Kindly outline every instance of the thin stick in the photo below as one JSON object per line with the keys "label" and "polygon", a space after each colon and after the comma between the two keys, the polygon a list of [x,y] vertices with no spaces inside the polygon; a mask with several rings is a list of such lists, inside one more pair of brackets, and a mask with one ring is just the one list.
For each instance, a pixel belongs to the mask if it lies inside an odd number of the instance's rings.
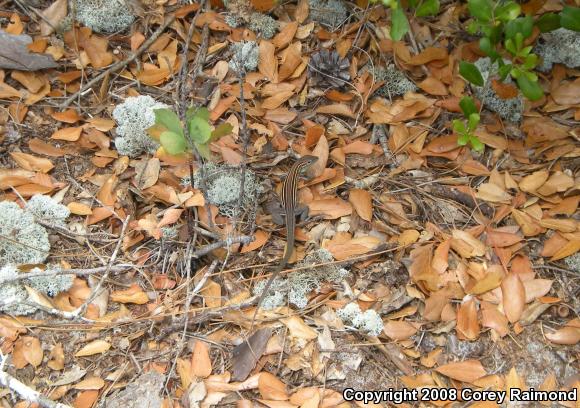
{"label": "thin stick", "polygon": [[103,79],[105,76],[124,68],[138,57],[151,46],[168,26],[172,24],[175,19],[175,15],[173,14],[166,18],[162,25],[133,53],[130,54],[128,58],[122,61],[119,61],[112,65],[107,69],[89,81],[74,94],[67,98],[59,107],[61,110],[69,106],[75,99],[83,94],[94,85]]}

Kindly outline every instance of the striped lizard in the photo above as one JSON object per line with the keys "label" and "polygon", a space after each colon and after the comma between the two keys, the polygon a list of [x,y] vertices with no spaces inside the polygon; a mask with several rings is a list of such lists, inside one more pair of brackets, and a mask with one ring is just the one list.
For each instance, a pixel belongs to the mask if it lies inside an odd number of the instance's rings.
{"label": "striped lizard", "polygon": [[317,161],[317,157],[308,155],[302,157],[294,163],[283,183],[280,199],[282,205],[284,209],[287,234],[287,241],[283,257],[280,263],[267,282],[258,300],[258,303],[252,319],[252,328],[253,328],[256,316],[261,304],[268,292],[274,280],[287,264],[294,250],[295,236],[294,232],[296,223],[295,217],[297,214],[304,213],[304,209],[298,207],[297,197],[298,183],[301,172]]}

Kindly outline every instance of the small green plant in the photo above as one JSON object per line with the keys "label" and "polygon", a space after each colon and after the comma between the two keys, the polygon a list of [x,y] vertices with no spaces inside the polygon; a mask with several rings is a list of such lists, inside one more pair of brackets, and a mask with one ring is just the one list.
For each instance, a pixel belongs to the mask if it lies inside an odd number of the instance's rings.
{"label": "small green plant", "polygon": [[[179,155],[188,152],[188,145],[182,123],[177,115],[169,109],[155,109],[155,125],[150,133],[153,137],[158,139],[164,151],[171,155]],[[194,147],[205,158],[210,158],[209,144],[213,141],[232,132],[232,126],[227,123],[223,123],[212,130],[209,120],[209,111],[204,107],[196,109],[190,108],[186,113],[186,124],[188,132]]]}
{"label": "small green plant", "polygon": [[[576,31],[580,31],[580,8],[565,7],[560,14],[551,13],[545,14],[536,20],[531,16],[520,16],[522,10],[519,4],[511,0],[506,1],[482,0],[468,0],[468,9],[473,19],[468,26],[468,31],[472,34],[480,33],[479,48],[491,59],[492,63],[497,63],[499,67],[498,73],[502,81],[511,76],[524,96],[533,101],[541,99],[543,95],[543,91],[538,83],[538,77],[533,71],[539,61],[538,55],[532,53],[533,45],[526,42],[532,37],[534,26],[538,27],[542,32],[550,31],[563,27]],[[477,67],[471,63],[463,61],[460,64],[460,74],[468,81],[477,86],[484,86],[484,81]],[[503,61],[507,56],[507,62]]]}
{"label": "small green plant", "polygon": [[[385,6],[391,8],[392,12],[391,17],[392,23],[390,33],[392,39],[398,41],[402,39],[409,30],[410,27],[408,19],[403,6],[400,0],[371,0],[371,2],[377,2],[381,1]],[[438,15],[440,8],[440,4],[439,0],[410,0],[407,2],[410,9],[415,9],[415,16],[420,17],[424,17]]]}
{"label": "small green plant", "polygon": [[458,145],[463,146],[469,144],[476,151],[480,152],[484,150],[484,145],[474,133],[480,121],[480,116],[476,104],[472,98],[467,96],[462,98],[459,104],[465,119],[463,120],[456,119],[452,121],[452,126],[454,131],[458,136]]}

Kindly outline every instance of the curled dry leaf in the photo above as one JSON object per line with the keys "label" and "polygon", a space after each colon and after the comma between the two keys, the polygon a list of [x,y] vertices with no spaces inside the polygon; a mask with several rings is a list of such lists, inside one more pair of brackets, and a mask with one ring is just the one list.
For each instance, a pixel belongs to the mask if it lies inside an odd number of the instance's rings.
{"label": "curled dry leaf", "polygon": [[480,361],[472,359],[459,362],[451,363],[438,367],[436,371],[452,379],[464,382],[471,383],[487,374]]}
{"label": "curled dry leaf", "polygon": [[325,247],[333,256],[337,260],[343,260],[370,252],[376,249],[383,241],[377,237],[373,236],[364,236],[360,237],[354,238],[344,242],[337,242],[329,241]]}
{"label": "curled dry leaf", "polygon": [[105,383],[103,379],[99,377],[93,376],[94,377],[89,377],[85,379],[74,385],[74,388],[78,390],[97,390],[102,389],[105,385]]}
{"label": "curled dry leaf", "polygon": [[372,197],[370,193],[366,190],[360,189],[352,189],[349,194],[349,201],[353,206],[355,210],[360,217],[366,221],[370,222],[372,218],[373,209],[372,202]]}
{"label": "curled dry leaf", "polygon": [[477,312],[477,307],[474,298],[469,298],[460,305],[457,315],[457,324],[456,328],[458,332],[463,335],[466,340],[475,340],[479,337],[480,329]]}
{"label": "curled dry leaf", "polygon": [[545,337],[551,342],[556,344],[569,345],[574,345],[580,342],[580,328],[576,327],[566,326],[554,332],[546,332]]}
{"label": "curled dry leaf", "polygon": [[116,302],[122,303],[145,304],[149,302],[149,298],[139,285],[135,283],[129,288],[125,290],[115,291],[111,293],[111,301]]}
{"label": "curled dry leaf", "polygon": [[537,190],[548,180],[549,174],[548,170],[540,170],[529,175],[525,177],[520,181],[519,186],[520,190],[525,191],[523,192],[533,193]]}
{"label": "curled dry leaf", "polygon": [[33,171],[38,171],[44,173],[48,173],[54,166],[50,160],[45,158],[40,158],[29,154],[18,152],[10,152],[11,156],[18,165],[22,168],[26,170]]}
{"label": "curled dry leaf", "polygon": [[77,141],[80,137],[83,130],[83,127],[71,127],[67,128],[64,128],[57,131],[52,134],[50,138],[57,140],[61,140],[73,142]]}
{"label": "curled dry leaf", "polygon": [[270,235],[270,234],[260,229],[257,229],[254,236],[254,240],[248,244],[244,246],[240,252],[245,253],[250,252],[257,249],[261,247],[267,242]]}
{"label": "curled dry leaf", "polygon": [[526,297],[525,292],[525,288],[519,277],[516,273],[509,273],[504,279],[501,285],[504,312],[511,323],[517,322],[520,318],[524,310]]}
{"label": "curled dry leaf", "polygon": [[482,320],[481,322],[483,326],[495,330],[497,334],[501,337],[506,336],[509,332],[509,323],[506,317],[501,313],[495,307],[482,310]]}
{"label": "curled dry leaf", "polygon": [[25,360],[34,367],[38,366],[42,363],[43,357],[43,352],[41,344],[38,338],[29,336],[25,336],[20,339],[22,346],[22,354]]}
{"label": "curled dry leaf", "polygon": [[267,400],[282,401],[288,400],[289,396],[287,392],[286,385],[275,376],[267,372],[260,373],[258,387],[259,391],[262,397]]}
{"label": "curled dry leaf", "polygon": [[84,357],[93,355],[97,354],[101,354],[107,351],[111,348],[111,344],[104,340],[96,340],[87,344],[78,351],[75,355],[77,357]]}
{"label": "curled dry leaf", "polygon": [[486,246],[480,241],[474,237],[469,233],[465,231],[457,230],[453,230],[452,235],[451,245],[453,249],[459,253],[462,257],[467,258],[482,256],[485,254]]}
{"label": "curled dry leaf", "polygon": [[290,332],[290,336],[299,339],[306,340],[310,340],[314,339],[318,337],[318,333],[307,325],[304,322],[299,316],[292,316],[281,320],[282,323],[287,326]]}

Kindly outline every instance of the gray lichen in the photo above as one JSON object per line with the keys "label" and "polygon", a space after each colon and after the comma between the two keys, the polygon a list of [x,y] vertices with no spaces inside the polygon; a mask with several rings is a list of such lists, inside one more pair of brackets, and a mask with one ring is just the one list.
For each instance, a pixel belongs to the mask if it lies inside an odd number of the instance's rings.
{"label": "gray lichen", "polygon": [[279,23],[274,19],[268,15],[260,13],[253,13],[250,19],[247,23],[249,29],[261,35],[263,38],[268,39],[272,38],[277,32],[279,27]]}
{"label": "gray lichen", "polygon": [[35,222],[33,214],[22,209],[14,202],[5,201],[0,203],[0,266],[11,264],[31,264],[42,263],[47,258],[50,247],[47,230]]}
{"label": "gray lichen", "polygon": [[[254,206],[256,201],[262,189],[253,171],[247,169],[245,173],[244,191],[244,195],[241,203],[239,204],[241,188],[241,170],[238,166],[220,165],[209,163],[204,166],[204,174],[206,178],[207,196],[209,203],[216,205],[219,209],[220,213],[228,217],[234,217],[235,213],[238,208],[245,210],[249,213],[250,218],[255,217]],[[194,187],[200,189],[202,184],[201,181],[202,173],[200,168],[194,175]],[[190,182],[188,177],[182,178],[182,185],[188,185]]]}
{"label": "gray lichen", "polygon": [[358,304],[353,302],[348,304],[341,309],[337,311],[337,315],[347,323],[361,331],[372,336],[377,336],[382,332],[384,327],[383,322],[380,316],[376,311],[369,309],[364,312],[362,312]]}
{"label": "gray lichen", "polygon": [[[524,103],[523,98],[520,93],[516,98],[508,99],[503,99],[499,97],[491,87],[491,79],[498,77],[497,71],[498,67],[497,64],[491,64],[491,60],[488,57],[477,60],[475,63],[481,73],[484,80],[484,87],[473,86],[474,93],[481,101],[485,108],[497,113],[503,119],[517,124],[521,121],[524,109]],[[508,84],[513,83],[509,76],[504,82]]]}
{"label": "gray lichen", "polygon": [[259,49],[258,44],[254,41],[240,41],[242,42],[231,43],[230,50],[232,56],[229,62],[229,67],[237,73],[244,72],[250,72],[255,71],[258,65],[259,57]]}
{"label": "gray lichen", "polygon": [[153,154],[160,145],[148,135],[147,131],[155,122],[154,109],[169,108],[164,104],[156,101],[151,97],[147,95],[142,95],[135,97],[128,97],[123,103],[116,106],[113,112],[113,117],[117,122],[118,126],[116,130],[117,136],[115,140],[115,145],[119,153],[134,158],[143,153],[148,153]]}
{"label": "gray lichen", "polygon": [[[35,312],[38,309],[32,305],[34,303],[30,298],[25,286],[27,286],[43,294],[50,296],[54,296],[69,289],[72,285],[74,279],[74,275],[55,275],[50,271],[55,267],[48,266],[46,272],[46,276],[40,276],[22,280],[2,283],[4,281],[16,277],[19,273],[17,268],[10,264],[0,268],[0,311],[14,315],[27,315]],[[31,272],[38,272],[41,270],[35,267]]]}
{"label": "gray lichen", "polygon": [[346,20],[348,16],[348,13],[344,3],[339,0],[309,0],[309,16],[311,20],[317,22],[322,25],[327,27],[332,30],[339,28]]}
{"label": "gray lichen", "polygon": [[71,0],[76,2],[76,19],[86,26],[97,32],[104,33],[112,33],[124,30],[130,26],[134,22],[135,17],[132,13],[128,3],[124,0]]}
{"label": "gray lichen", "polygon": [[553,64],[563,64],[569,68],[575,68],[580,67],[580,32],[577,32],[563,28],[542,34],[535,47],[533,52],[542,58],[542,63],[537,69],[544,72],[551,70]]}
{"label": "gray lichen", "polygon": [[[287,278],[278,278],[274,281],[268,294],[264,299],[262,307],[265,309],[272,309],[283,305],[285,301],[284,294],[288,292],[288,302],[301,309],[305,308],[308,302],[308,296],[310,292],[320,289],[322,283],[327,282],[338,282],[344,279],[348,274],[347,270],[330,263],[333,259],[329,251],[324,249],[320,249],[309,254],[301,261],[296,264],[297,268],[306,267],[310,267],[307,270],[290,274]],[[265,279],[254,286],[254,295],[261,295],[266,284]],[[311,266],[321,264],[326,264],[314,267]]]}
{"label": "gray lichen", "polygon": [[378,89],[377,88],[376,94],[387,98],[395,96],[401,96],[408,92],[412,92],[417,90],[416,85],[411,81],[393,64],[389,64],[386,68],[379,68],[374,70],[374,77],[376,81],[384,81],[384,85]]}
{"label": "gray lichen", "polygon": [[66,218],[70,215],[70,210],[65,206],[59,203],[49,196],[39,194],[35,194],[26,204],[25,209],[33,214],[35,218],[49,224],[64,227]]}

